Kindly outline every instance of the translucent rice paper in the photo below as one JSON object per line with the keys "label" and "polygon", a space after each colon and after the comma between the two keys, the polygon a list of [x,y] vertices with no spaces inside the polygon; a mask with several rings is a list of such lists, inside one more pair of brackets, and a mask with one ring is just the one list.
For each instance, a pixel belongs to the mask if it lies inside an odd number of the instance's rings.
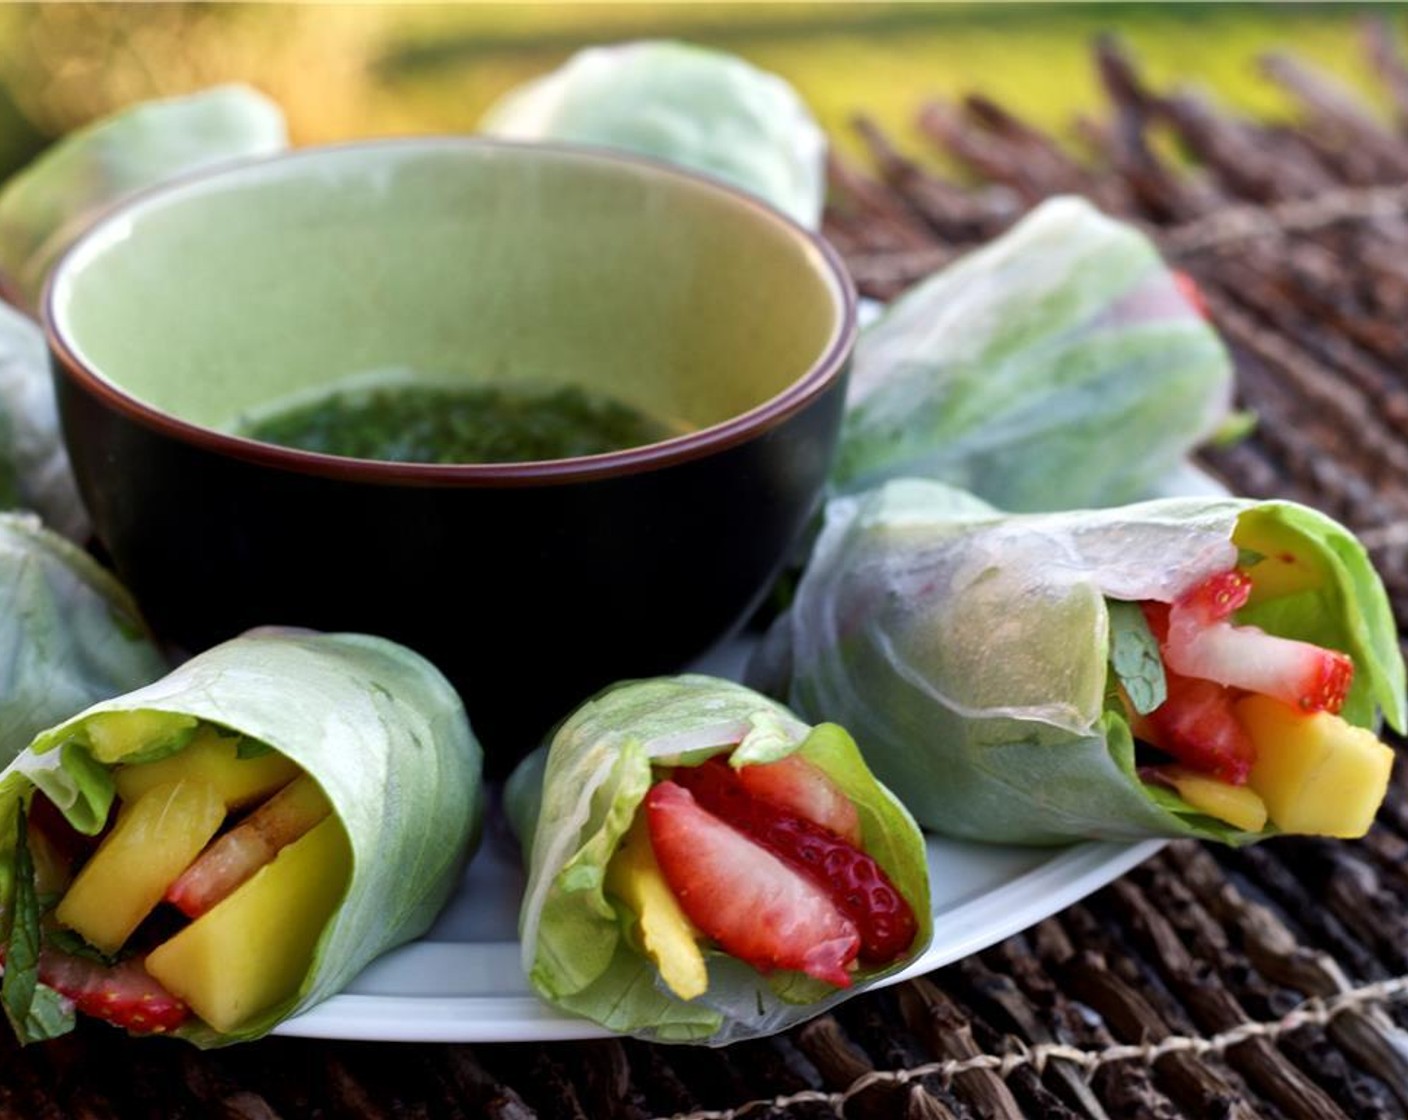
{"label": "translucent rice paper", "polygon": [[228,84],[185,97],[144,103],[103,119],[62,139],[0,188],[0,269],[30,309],[37,307],[44,282],[61,254],[102,210],[137,191],[212,165],[276,153],[288,146],[283,114],[275,104],[249,87]]}
{"label": "translucent rice paper", "polygon": [[149,686],[100,704],[40,735],[0,778],[0,860],[8,879],[18,805],[34,786],[43,790],[74,823],[104,819],[114,791],[104,769],[71,736],[86,718],[101,712],[141,709],[192,716],[229,728],[268,745],[294,761],[320,785],[351,840],[354,866],[347,891],[318,943],[312,965],[295,996],[229,1035],[195,1023],[174,1033],[206,1047],[261,1037],[284,1019],[340,991],[372,958],[425,932],[455,886],[482,813],[481,754],[455,690],[429,662],[401,645],[366,635],[263,631],[231,640],[196,657]]}
{"label": "translucent rice paper", "polygon": [[89,534],[88,518],[77,489],[61,436],[44,335],[38,323],[0,301],[0,509],[29,509],[38,512],[48,526],[75,541],[83,541]]}
{"label": "translucent rice paper", "polygon": [[[927,946],[932,931],[925,847],[917,826],[892,794],[874,780],[850,737],[833,727],[816,734],[783,707],[738,684],[705,676],[688,675],[623,684],[607,690],[571,715],[554,735],[545,765],[531,755],[510,785],[510,815],[520,824],[534,821],[529,874],[520,919],[523,963],[531,981],[544,999],[614,1030],[655,1041],[722,1044],[781,1031],[855,995],[914,960]],[[885,967],[858,970],[853,986],[842,990],[792,971],[765,977],[749,966],[716,950],[705,950],[709,985],[705,995],[683,1002],[659,981],[654,965],[630,942],[630,920],[603,890],[607,866],[653,782],[651,766],[696,765],[729,748],[738,763],[767,763],[796,753],[828,774],[855,804],[861,819],[864,844],[912,906],[920,929],[908,953]]]}
{"label": "translucent rice paper", "polygon": [[676,42],[644,41],[582,50],[555,71],[511,91],[490,108],[480,125],[483,133],[512,139],[566,141],[623,149],[711,174],[760,197],[810,229],[819,227],[825,195],[825,135],[789,83],[732,55]]}
{"label": "translucent rice paper", "polygon": [[1132,227],[1108,218],[1079,198],[1061,198],[1044,203],[1003,236],[934,275],[898,299],[860,336],[855,355],[841,442],[832,478],[834,492],[853,493],[900,476],[930,478],[964,488],[1003,509],[1029,511],[1112,505],[1145,497],[1225,420],[1230,403],[1232,369],[1227,352],[1147,239]]}
{"label": "translucent rice paper", "polygon": [[98,701],[149,683],[166,671],[165,662],[151,640],[127,591],[86,553],[44,528],[30,515],[0,514],[0,764],[8,764],[37,733]]}
{"label": "translucent rice paper", "polygon": [[901,479],[869,494],[831,502],[821,538],[789,614],[780,619],[753,674],[755,682],[785,697],[803,718],[836,720],[853,730],[878,778],[900,794],[923,827],[960,837],[997,842],[1052,844],[1083,838],[1126,840],[1154,836],[1190,836],[1240,843],[1255,838],[1196,812],[1168,791],[1145,786],[1135,772],[1133,741],[1123,707],[1109,690],[1109,599],[1171,601],[1239,559],[1230,537],[1242,511],[1264,510],[1332,573],[1326,587],[1276,599],[1241,613],[1243,621],[1349,653],[1356,665],[1355,681],[1341,715],[1357,726],[1376,726],[1380,710],[1396,729],[1404,726],[1404,668],[1388,599],[1362,548],[1346,530],[1321,514],[1293,503],[1217,498],[1164,499],[1118,509],[1004,516],[971,495],[934,483]]}

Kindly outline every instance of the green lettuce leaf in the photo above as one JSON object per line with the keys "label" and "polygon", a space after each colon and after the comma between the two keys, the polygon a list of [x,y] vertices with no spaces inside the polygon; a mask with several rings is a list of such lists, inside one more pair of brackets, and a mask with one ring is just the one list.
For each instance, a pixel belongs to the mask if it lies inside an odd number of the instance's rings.
{"label": "green lettuce leaf", "polygon": [[480,126],[485,133],[516,139],[569,141],[627,150],[707,173],[755,194],[809,228],[818,228],[825,196],[825,135],[795,91],[782,79],[729,54],[676,42],[644,41],[583,50],[556,71],[513,90],[489,109]]}
{"label": "green lettuce leaf", "polygon": [[[893,974],[923,951],[932,933],[925,848],[916,825],[892,794],[873,779],[852,738],[836,726],[809,727],[776,703],[736,683],[695,675],[618,684],[578,709],[556,732],[545,760],[530,758],[511,785],[511,800],[537,800],[540,805],[509,808],[520,823],[536,820],[529,846],[529,874],[519,922],[524,966],[536,990],[551,1003],[618,1031],[657,1041],[721,1044],[783,1030]],[[653,782],[652,766],[695,765],[730,748],[738,764],[773,761],[797,753],[827,773],[858,807],[865,846],[912,905],[922,927],[907,955],[883,968],[861,968],[851,989],[840,990],[791,974],[764,975],[725,954],[707,951],[708,991],[692,1001],[679,1000],[658,978],[655,967],[634,945],[631,916],[604,889],[607,867]]]}
{"label": "green lettuce leaf", "polygon": [[901,475],[929,478],[961,487],[1004,509],[1027,511],[1112,505],[1146,496],[1222,423],[1230,404],[1232,365],[1216,334],[1192,307],[1148,240],[1132,227],[1105,217],[1080,198],[1047,201],[1002,237],[946,268],[895,301],[858,341],[832,485],[836,493],[854,493]]}
{"label": "green lettuce leaf", "polygon": [[85,552],[47,530],[31,515],[0,514],[0,764],[9,763],[38,732],[102,699],[147,684],[166,671],[166,663],[147,632],[128,592]]}
{"label": "green lettuce leaf", "polygon": [[[316,634],[267,630],[240,637],[199,655],[152,685],[102,703],[38,736],[0,778],[0,828],[16,815],[20,801],[37,785],[49,793],[61,772],[74,789],[83,790],[95,769],[112,781],[84,746],[84,722],[98,713],[143,710],[195,717],[269,744],[316,779],[346,830],[354,857],[348,890],[318,942],[311,967],[295,995],[227,1035],[193,1022],[176,1033],[204,1047],[261,1037],[282,1020],[337,992],[377,955],[426,931],[457,882],[482,812],[481,755],[456,692],[434,667],[411,651],[382,639],[356,634]],[[21,879],[12,840],[6,841],[0,859],[4,883]],[[62,808],[76,827],[83,828],[92,809],[79,795]]]}
{"label": "green lettuce leaf", "polygon": [[246,86],[228,85],[180,98],[145,103],[113,115],[65,137],[0,189],[0,268],[30,309],[36,308],[45,280],[58,258],[100,211],[133,193],[181,175],[223,163],[275,153],[288,146],[283,114],[270,100]]}
{"label": "green lettuce leaf", "polygon": [[1116,509],[1008,516],[938,483],[902,479],[860,497],[835,500],[792,609],[779,623],[771,644],[786,644],[790,674],[783,694],[803,718],[834,719],[855,733],[879,779],[901,794],[921,825],[950,835],[997,842],[1052,844],[1083,838],[1125,840],[1151,836],[1190,836],[1239,843],[1252,838],[1197,813],[1170,792],[1143,785],[1135,771],[1133,739],[1118,703],[1111,704],[1112,617],[1120,616],[1119,602],[1170,601],[1238,560],[1232,534],[1243,517],[1274,527],[1288,550],[1311,559],[1327,576],[1319,588],[1243,611],[1237,620],[1344,651],[1355,661],[1355,681],[1342,715],[1357,726],[1375,726],[1380,711],[1396,729],[1404,727],[1404,667],[1386,594],[1359,544],[1341,525],[1299,505],[1219,497],[1166,499]]}

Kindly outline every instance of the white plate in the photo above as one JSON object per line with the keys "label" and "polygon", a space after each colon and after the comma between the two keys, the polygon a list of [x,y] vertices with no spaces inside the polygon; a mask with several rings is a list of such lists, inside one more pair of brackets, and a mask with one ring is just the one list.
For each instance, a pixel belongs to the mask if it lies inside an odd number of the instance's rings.
{"label": "white plate", "polygon": [[[515,923],[524,880],[514,843],[496,817],[450,905],[423,939],[391,952],[373,963],[341,994],[280,1025],[276,1034],[317,1038],[423,1042],[503,1042],[565,1040],[601,1037],[609,1033],[595,1024],[558,1011],[534,997],[522,972]],[[1137,844],[1085,843],[1057,850],[974,844],[932,837],[927,843],[936,932],[929,950],[886,984],[933,970],[989,946],[1040,921],[1108,883],[1160,850],[1164,840]],[[750,646],[735,641],[697,668],[737,678]]]}

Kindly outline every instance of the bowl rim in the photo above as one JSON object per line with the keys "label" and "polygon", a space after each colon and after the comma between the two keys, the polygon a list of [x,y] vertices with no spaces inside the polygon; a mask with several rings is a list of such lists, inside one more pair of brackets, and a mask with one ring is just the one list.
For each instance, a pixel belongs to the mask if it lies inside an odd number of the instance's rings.
{"label": "bowl rim", "polygon": [[[360,140],[292,149],[266,156],[223,163],[141,190],[103,213],[63,253],[46,282],[40,302],[41,321],[58,377],[60,368],[79,387],[130,421],[201,449],[262,466],[328,478],[371,483],[428,486],[530,486],[632,474],[694,460],[737,445],[777,427],[829,390],[846,371],[858,332],[856,287],[837,250],[823,237],[756,196],[713,175],[635,153],[585,144],[535,142],[450,134]],[[722,422],[662,441],[596,455],[510,463],[422,463],[352,458],[290,448],[220,431],[181,418],[137,398],[97,371],[72,340],[59,300],[68,275],[113,237],[133,215],[216,182],[270,165],[315,160],[331,154],[416,149],[446,149],[524,151],[614,165],[623,164],[718,191],[777,226],[801,244],[832,297],[835,314],[831,335],[812,364],[774,396]]]}

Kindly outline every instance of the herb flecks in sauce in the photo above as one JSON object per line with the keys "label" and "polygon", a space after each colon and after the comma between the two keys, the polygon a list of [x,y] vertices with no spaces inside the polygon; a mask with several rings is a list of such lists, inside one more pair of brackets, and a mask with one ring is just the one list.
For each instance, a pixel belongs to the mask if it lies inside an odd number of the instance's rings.
{"label": "herb flecks in sauce", "polygon": [[436,463],[507,463],[558,459],[604,453],[656,442],[681,432],[618,401],[573,387],[542,389],[400,385],[339,391],[246,421],[236,429],[240,435],[278,445],[339,456],[390,461]]}

